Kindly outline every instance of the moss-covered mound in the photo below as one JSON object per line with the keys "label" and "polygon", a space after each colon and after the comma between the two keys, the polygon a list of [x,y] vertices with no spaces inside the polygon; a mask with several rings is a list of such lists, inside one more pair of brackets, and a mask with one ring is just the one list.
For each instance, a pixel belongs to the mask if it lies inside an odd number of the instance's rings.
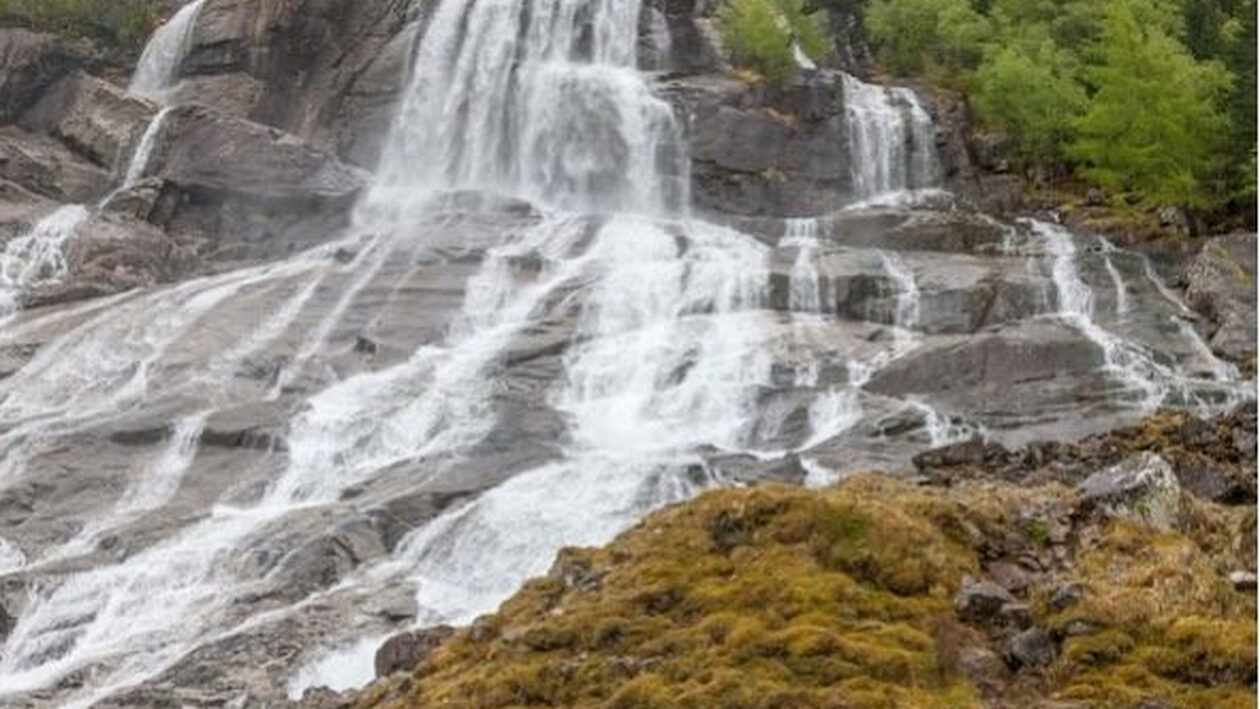
{"label": "moss-covered mound", "polygon": [[[965,482],[951,489],[922,488],[871,475],[820,492],[781,487],[718,491],[656,514],[605,549],[564,551],[550,575],[532,582],[498,611],[447,641],[407,678],[383,681],[358,698],[360,706],[425,707],[781,708],[970,707],[990,706],[1131,707],[1149,699],[1170,707],[1255,707],[1255,594],[1235,590],[1227,570],[1254,563],[1243,539],[1254,532],[1254,509],[1195,502],[1186,508],[1187,533],[1159,532],[1122,521],[1090,520],[1076,512],[1074,492],[1056,484],[1031,489],[1002,483]],[[1001,659],[1013,630],[996,623],[966,625],[955,615],[955,597],[967,576],[979,576],[1013,561],[1033,570],[1019,589],[1022,622],[1053,638],[1056,660],[1046,666],[1011,671]]]}

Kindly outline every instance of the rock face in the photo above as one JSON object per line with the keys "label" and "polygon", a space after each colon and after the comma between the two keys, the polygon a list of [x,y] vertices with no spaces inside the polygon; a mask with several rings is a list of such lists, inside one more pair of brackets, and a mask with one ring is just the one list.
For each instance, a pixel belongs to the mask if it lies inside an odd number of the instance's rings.
{"label": "rock face", "polygon": [[370,176],[360,169],[345,165],[335,157],[279,130],[214,112],[195,105],[178,108],[169,115],[163,129],[163,144],[152,168],[179,189],[218,198],[250,198],[299,210],[323,204],[346,205],[353,201]]}
{"label": "rock face", "polygon": [[2,126],[0,130],[0,177],[42,195],[61,202],[80,203],[88,201],[107,190],[111,179],[109,171],[91,162],[59,141],[47,135],[30,133],[15,126]]}
{"label": "rock face", "polygon": [[446,625],[421,631],[403,633],[390,638],[377,650],[374,660],[376,677],[387,677],[399,672],[409,672],[420,663],[445,640],[454,634],[455,630]]}
{"label": "rock face", "polygon": [[9,123],[17,119],[40,100],[49,86],[79,69],[91,66],[94,58],[91,47],[83,43],[72,43],[54,35],[37,33],[18,28],[0,28],[0,124]]}
{"label": "rock face", "polygon": [[[373,659],[374,640],[423,623],[469,621],[510,595],[524,579],[553,570],[500,616],[488,616],[468,630],[468,652],[569,654],[555,682],[594,657],[630,707],[669,703],[652,676],[695,676],[659,649],[703,645],[731,656],[700,705],[734,705],[724,690],[750,679],[744,661],[791,657],[818,671],[782,688],[792,707],[803,686],[839,707],[853,675],[880,677],[872,697],[922,707],[937,690],[1004,692],[1053,656],[1073,662],[1092,650],[1071,648],[1111,624],[1147,644],[1141,632],[1112,617],[1073,555],[1135,545],[1123,538],[1095,547],[1100,518],[1066,492],[1084,483],[1092,509],[1181,532],[1156,493],[1173,484],[1234,522],[1255,495],[1255,417],[1244,412],[1202,423],[1178,413],[1132,425],[1153,407],[1220,410],[1254,393],[1211,354],[1241,339],[1215,264],[1197,269],[1192,301],[1209,325],[1204,348],[1191,315],[1145,271],[1143,255],[973,209],[975,202],[938,194],[859,205],[855,169],[883,163],[855,158],[847,77],[827,66],[778,88],[747,84],[722,73],[709,0],[657,0],[637,21],[640,75],[626,67],[609,75],[672,102],[689,136],[695,209],[707,218],[560,212],[486,185],[441,196],[411,184],[396,199],[430,203],[374,221],[360,206],[435,3],[394,0],[206,0],[166,108],[91,74],[91,55],[36,35],[0,34],[6,117],[0,120],[0,681],[32,683],[0,700],[31,707],[100,700],[100,706],[280,705],[343,670],[399,700],[414,688],[399,677],[447,639],[448,630],[399,634]],[[664,552],[689,559],[658,585],[614,573],[622,555],[553,554],[562,544],[603,544],[651,510],[715,487],[741,485]],[[920,92],[940,128],[913,143],[938,149],[941,185],[957,188],[990,158],[960,146],[963,107]],[[769,480],[819,486],[876,467],[915,476],[923,489],[886,480],[822,494],[754,489]],[[710,579],[759,617],[735,624],[686,591],[712,569],[738,572]],[[781,559],[810,580],[794,592],[825,628],[779,617]],[[844,67],[859,73],[868,58],[855,29],[843,15]],[[493,696],[535,699],[534,671],[489,678],[517,684]],[[87,216],[69,233],[38,228],[69,203]],[[970,491],[1003,480],[1000,519]],[[597,596],[625,605],[607,619],[583,614]],[[311,705],[344,706],[345,696],[311,690]],[[572,124],[599,136],[622,127],[585,119]],[[1222,559],[1220,569],[1254,571],[1253,559]],[[637,89],[631,108],[667,109]],[[909,98],[873,88],[904,113]],[[749,550],[771,541],[775,565]],[[555,166],[580,172],[585,154]],[[589,93],[617,103],[628,92]]]}
{"label": "rock face", "polygon": [[820,214],[840,206],[839,199],[850,190],[843,86],[837,73],[819,73],[797,81],[784,89],[748,86],[736,78],[709,76],[675,80],[666,89],[686,117],[693,160],[693,182],[697,204],[717,212],[754,215],[776,214],[793,215]]}
{"label": "rock face", "polygon": [[1254,370],[1256,338],[1256,236],[1251,233],[1210,238],[1204,242],[1198,255],[1188,267],[1185,276],[1187,301],[1210,322],[1209,343],[1215,352],[1233,361],[1243,363]]}
{"label": "rock face", "polygon": [[22,117],[21,123],[24,128],[52,135],[99,166],[111,171],[122,169],[145,129],[156,114],[157,108],[145,100],[133,97],[110,83],[81,72],[68,77],[49,90],[33,108]]}
{"label": "rock face", "polygon": [[161,180],[161,187],[148,218],[174,231],[201,237],[194,248],[211,259],[248,260],[271,257],[314,245],[343,230],[356,198],[370,177],[363,170],[346,164],[333,155],[279,130],[194,105],[173,109],[167,119],[149,171]]}
{"label": "rock face", "polygon": [[367,0],[359,3],[329,0],[208,0],[197,24],[193,43],[182,73],[186,81],[177,96],[209,103],[218,109],[286,130],[362,165],[372,167],[393,113],[394,100],[402,89],[421,17],[404,0]]}

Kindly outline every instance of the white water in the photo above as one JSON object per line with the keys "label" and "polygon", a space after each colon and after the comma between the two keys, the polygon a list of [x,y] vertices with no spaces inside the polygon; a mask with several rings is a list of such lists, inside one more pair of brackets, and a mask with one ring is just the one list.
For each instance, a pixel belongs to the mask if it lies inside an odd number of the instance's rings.
{"label": "white water", "polygon": [[[1042,238],[1051,258],[1051,273],[1058,300],[1058,315],[1097,345],[1103,355],[1103,370],[1117,379],[1121,387],[1118,399],[1136,394],[1138,406],[1145,411],[1152,411],[1165,404],[1170,403],[1207,410],[1209,397],[1225,396],[1225,401],[1236,401],[1238,396],[1247,396],[1244,389],[1220,389],[1209,385],[1214,381],[1233,383],[1238,381],[1237,370],[1217,360],[1194,328],[1178,319],[1182,332],[1196,351],[1208,364],[1212,376],[1206,380],[1187,372],[1179,364],[1160,362],[1145,345],[1109,332],[1094,321],[1095,300],[1092,290],[1080,277],[1077,265],[1078,254],[1073,235],[1061,226],[1038,221],[1030,221],[1033,231]],[[1160,282],[1146,261],[1146,273],[1163,298],[1187,311],[1185,305]]]}
{"label": "white water", "polygon": [[846,119],[848,124],[852,187],[854,201],[870,200],[878,196],[930,187],[935,181],[937,172],[933,123],[912,90],[868,84],[846,73],[844,80]]}
{"label": "white water", "polygon": [[687,497],[698,488],[685,474],[696,447],[705,443],[738,450],[744,443],[758,385],[769,381],[769,362],[762,353],[756,309],[763,297],[765,251],[751,240],[716,227],[689,225],[690,249],[680,256],[675,238],[650,222],[620,217],[603,228],[590,250],[591,266],[602,274],[584,302],[578,344],[565,358],[565,376],[552,401],[572,424],[564,460],[520,475],[466,507],[448,514],[403,544],[402,558],[415,567],[425,619],[464,622],[494,607],[526,579],[545,570],[560,545],[600,543],[661,504]]}
{"label": "white water", "polygon": [[129,87],[129,92],[164,104],[178,79],[178,73],[192,41],[194,28],[206,0],[194,0],[182,8],[151,37],[141,56]]}
{"label": "white water", "polygon": [[821,245],[818,236],[819,225],[817,219],[787,219],[782,246],[797,248],[797,256],[789,275],[789,311],[796,313],[824,313],[824,285],[817,269],[816,263]]}
{"label": "white water", "polygon": [[141,484],[129,491],[120,502],[120,511],[131,512],[154,509],[166,503],[175,495],[185,474],[196,455],[207,417],[206,413],[197,413],[180,419],[173,425],[168,446],[141,479]]}
{"label": "white water", "polygon": [[1115,295],[1115,309],[1116,315],[1122,317],[1129,312],[1127,289],[1122,276],[1113,263],[1112,256],[1118,251],[1112,243],[1105,238],[1099,237],[1099,241],[1103,255],[1105,267],[1113,284]]}
{"label": "white water", "polygon": [[900,256],[891,252],[881,251],[880,256],[883,267],[897,289],[893,322],[896,329],[895,336],[901,340],[899,349],[907,349],[914,346],[913,328],[919,324],[921,304],[921,294],[913,272],[908,269]]}
{"label": "white water", "polygon": [[166,120],[172,107],[165,107],[157,113],[144,132],[132,157],[122,183],[118,191],[122,191],[133,187],[142,178],[150,163]]}
{"label": "white water", "polygon": [[660,213],[687,205],[687,165],[680,132],[669,104],[655,96],[635,67],[639,2],[632,0],[503,0],[492,2],[441,2],[431,19],[376,184],[364,206],[370,220],[394,221],[416,211],[435,190],[470,188],[497,191],[566,209]]}
{"label": "white water", "polygon": [[0,254],[0,323],[12,315],[21,305],[22,294],[34,287],[55,283],[66,275],[68,268],[66,246],[89,216],[87,209],[80,205],[68,205],[59,208],[36,223],[26,234],[10,240]]}
{"label": "white water", "polygon": [[26,565],[27,561],[26,556],[22,550],[7,540],[0,538],[0,574],[6,573],[20,569]]}
{"label": "white water", "polygon": [[[208,415],[242,388],[256,401],[301,397],[285,433],[289,453],[261,493],[203,510],[207,516],[112,565],[100,566],[38,586],[0,658],[0,694],[45,687],[83,669],[92,680],[73,700],[85,704],[152,677],[200,645],[241,628],[241,601],[268,589],[251,564],[260,540],[302,514],[335,509],[349,490],[401,469],[423,483],[439,461],[464,460],[507,420],[497,403],[517,382],[504,375],[504,358],[529,338],[553,335],[564,344],[560,372],[537,407],[559,421],[554,459],[525,470],[501,471],[508,481],[448,511],[407,537],[389,560],[342,584],[416,584],[421,623],[463,622],[492,609],[529,577],[545,571],[560,546],[603,543],[653,509],[722,482],[704,469],[701,449],[771,457],[785,452],[758,449],[759,395],[772,387],[773,338],[826,330],[838,319],[819,267],[820,243],[815,220],[792,221],[783,245],[798,247],[790,274],[790,328],[768,313],[769,249],[749,236],[685,218],[685,155],[671,114],[633,68],[637,2],[616,0],[446,0],[437,7],[380,174],[344,241],[285,262],[196,281],[104,307],[0,386],[0,442],[5,470],[20,470],[27,450],[106,413],[136,411],[159,395],[182,395],[198,403],[175,415],[172,433],[110,510],[105,527],[173,500],[192,469]],[[355,308],[400,259],[414,259],[431,235],[409,224],[446,188],[476,188],[532,198],[542,214],[536,222],[520,221],[484,252],[448,331],[388,363],[344,378],[327,361]],[[848,382],[822,385],[817,361],[797,373],[796,386],[813,389],[805,451],[852,430],[866,414],[864,386],[878,369],[918,346],[924,298],[913,266],[890,251],[862,257],[893,284],[892,344],[850,343]],[[852,93],[856,145],[871,158],[854,177],[873,195],[922,186],[932,173],[929,133],[908,91]],[[1134,354],[1092,322],[1092,294],[1077,272],[1071,236],[1047,231],[1060,314],[1105,350],[1110,369],[1147,375]],[[367,681],[379,634],[344,642],[344,635],[287,683],[294,696],[315,683],[347,688]],[[235,373],[250,356],[281,340],[286,363],[275,382],[238,380]],[[206,371],[180,378],[182,345],[214,333],[217,351]],[[949,442],[963,431],[947,414],[911,398],[932,443]],[[231,305],[249,326],[219,336],[219,308]],[[330,382],[316,394],[292,393],[317,366]],[[835,473],[806,458],[811,485],[833,481]],[[334,263],[330,253],[342,246],[358,254],[347,264]],[[274,296],[247,309],[256,291]]]}

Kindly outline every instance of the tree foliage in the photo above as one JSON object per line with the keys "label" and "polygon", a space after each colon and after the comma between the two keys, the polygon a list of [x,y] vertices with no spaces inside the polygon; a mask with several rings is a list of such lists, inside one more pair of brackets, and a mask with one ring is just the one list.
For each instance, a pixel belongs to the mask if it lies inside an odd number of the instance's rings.
{"label": "tree foliage", "polygon": [[782,80],[798,67],[798,51],[812,61],[822,61],[830,52],[832,43],[823,12],[807,11],[804,0],[735,0],[719,9],[717,14],[718,26],[726,49],[736,64],[752,69],[773,80]]}
{"label": "tree foliage", "polygon": [[1219,108],[1231,81],[1223,66],[1215,62],[1196,62],[1184,47],[1155,25],[1142,23],[1132,0],[1114,0],[1109,6],[1095,65],[1089,66],[1085,77],[1095,92],[1087,113],[1073,123],[1077,133],[1069,152],[1080,161],[1082,176],[1113,192],[1136,192],[1149,202],[1208,207],[1214,195],[1210,182],[1220,176],[1223,142],[1228,134],[1228,120]]}
{"label": "tree foliage", "polygon": [[877,0],[868,7],[866,18],[868,30],[880,45],[884,59],[895,72],[903,74],[923,72],[928,66],[947,69],[970,68],[978,61],[987,29],[985,19],[971,8],[967,0]]}
{"label": "tree foliage", "polygon": [[1069,55],[1056,47],[1052,41],[1046,39],[1028,47],[1017,44],[993,49],[976,72],[974,99],[977,109],[986,121],[1015,139],[1020,156],[1032,162],[1042,163],[1060,159],[1065,140],[1069,137],[1072,124],[1087,109],[1088,101],[1085,90],[1075,79],[1076,64]]}
{"label": "tree foliage", "polygon": [[986,124],[1010,137],[1018,155],[1028,164],[1069,168],[1094,185],[1135,196],[1145,203],[1213,208],[1228,202],[1244,210],[1255,204],[1256,100],[1256,0],[874,0],[866,10],[867,27],[885,65],[897,74],[949,75],[951,84],[965,89]]}

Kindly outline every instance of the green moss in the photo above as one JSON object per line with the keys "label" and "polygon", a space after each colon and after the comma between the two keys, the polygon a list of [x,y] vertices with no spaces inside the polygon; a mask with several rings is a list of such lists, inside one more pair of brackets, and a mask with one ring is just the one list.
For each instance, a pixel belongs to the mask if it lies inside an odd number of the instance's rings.
{"label": "green moss", "polygon": [[[1224,537],[1209,535],[1196,542],[1192,535],[1162,533],[1126,522],[1112,527],[1098,545],[1080,556],[1075,580],[1088,590],[1081,603],[1047,620],[1052,627],[1063,629],[1080,622],[1099,629],[1095,633],[1066,639],[1058,669],[1064,680],[1060,696],[1098,707],[1128,707],[1155,697],[1183,709],[1256,706],[1252,686],[1256,676],[1255,596],[1235,592],[1220,570],[1223,563],[1228,569],[1233,552]],[[1213,516],[1230,517],[1234,512],[1217,507]]]}
{"label": "green moss", "polygon": [[[598,581],[565,586],[560,573],[530,583],[474,631],[457,634],[417,670],[407,698],[378,697],[360,706],[477,708],[548,706],[616,709],[811,708],[847,709],[979,707],[990,701],[957,670],[965,648],[986,647],[986,635],[955,620],[952,600],[964,575],[980,573],[979,552],[990,541],[1024,538],[1042,545],[1019,510],[1041,509],[1072,494],[1061,487],[1026,488],[996,483],[962,483],[949,490],[922,489],[879,476],[861,476],[822,492],[775,486],[714,492],[655,514],[605,549],[565,551],[560,563]],[[1037,623],[1066,638],[1056,666],[1031,681],[1012,683],[1006,706],[1031,706],[1048,698],[1099,707],[1127,707],[1156,696],[1180,709],[1256,706],[1249,690],[1255,678],[1255,596],[1236,593],[1219,570],[1240,562],[1239,538],[1249,529],[1245,513],[1204,505],[1195,514],[1214,524],[1188,533],[1162,533],[1131,523],[1117,524],[1081,550],[1064,579],[1085,589],[1082,601],[1063,611],[1049,612],[1045,589],[1033,592]]]}
{"label": "green moss", "polygon": [[1050,539],[1050,529],[1048,524],[1042,520],[1031,520],[1026,527],[1026,531],[1029,538],[1039,545],[1047,545]]}
{"label": "green moss", "polygon": [[607,549],[565,553],[564,562],[599,575],[599,588],[559,592],[556,578],[530,583],[485,626],[503,629],[493,640],[476,641],[468,634],[457,636],[420,669],[409,705],[461,707],[557,706],[747,708],[979,706],[974,689],[940,668],[931,629],[946,611],[963,574],[977,570],[975,555],[922,518],[886,501],[892,492],[918,499],[915,489],[878,478],[821,493],[783,487],[716,492],[654,516]]}

